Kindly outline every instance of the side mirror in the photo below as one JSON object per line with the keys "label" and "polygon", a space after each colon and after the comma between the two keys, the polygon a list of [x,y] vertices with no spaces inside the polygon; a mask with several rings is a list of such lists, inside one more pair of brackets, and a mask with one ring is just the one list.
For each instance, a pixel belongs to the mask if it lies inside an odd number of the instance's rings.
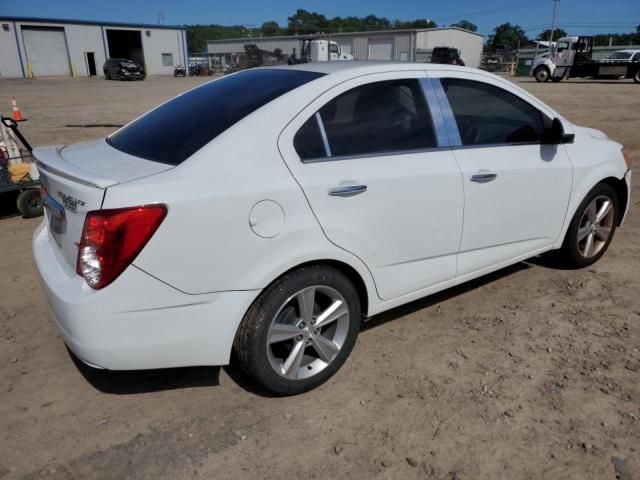
{"label": "side mirror", "polygon": [[542,143],[547,144],[562,144],[565,140],[565,136],[564,129],[562,123],[559,118],[554,118],[551,123],[551,126],[546,129],[543,136]]}

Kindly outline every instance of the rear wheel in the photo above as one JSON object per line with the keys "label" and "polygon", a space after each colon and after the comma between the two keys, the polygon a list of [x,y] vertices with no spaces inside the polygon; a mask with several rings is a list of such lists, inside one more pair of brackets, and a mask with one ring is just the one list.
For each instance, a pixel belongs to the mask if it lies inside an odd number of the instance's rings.
{"label": "rear wheel", "polygon": [[635,83],[640,83],[640,69],[638,69],[635,73],[633,79]]}
{"label": "rear wheel", "polygon": [[537,82],[542,83],[546,82],[549,80],[550,76],[550,72],[547,66],[539,66],[534,72],[534,78],[535,78]]}
{"label": "rear wheel", "polygon": [[26,218],[31,218],[41,216],[43,213],[43,209],[39,190],[31,188],[23,191],[18,195],[17,202],[17,208],[21,215]]}
{"label": "rear wheel", "polygon": [[360,327],[361,312],[359,299],[356,289],[346,276],[332,267],[310,265],[286,274],[271,285],[256,300],[243,319],[234,342],[234,351],[242,369],[264,388],[278,395],[293,395],[313,389],[327,380],[342,366],[354,346]]}
{"label": "rear wheel", "polygon": [[578,267],[590,266],[603,256],[611,241],[615,231],[618,212],[618,199],[615,191],[609,184],[601,183],[592,189],[577,209],[567,232],[562,249],[562,259],[571,266]]}

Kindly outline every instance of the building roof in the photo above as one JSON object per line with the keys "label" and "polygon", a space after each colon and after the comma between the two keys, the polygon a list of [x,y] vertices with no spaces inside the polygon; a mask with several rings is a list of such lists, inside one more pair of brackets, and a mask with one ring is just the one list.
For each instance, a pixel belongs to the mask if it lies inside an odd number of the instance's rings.
{"label": "building roof", "polygon": [[104,26],[151,29],[185,30],[186,26],[162,25],[147,24],[125,23],[117,22],[95,21],[82,20],[29,17],[0,16],[0,22],[40,23],[66,24],[89,25]]}
{"label": "building roof", "polygon": [[260,37],[248,38],[250,37],[233,38],[210,40],[206,41],[209,43],[242,42],[261,40],[270,41],[287,40],[291,40],[322,37],[327,38],[351,36],[382,35],[393,35],[399,33],[409,33],[429,31],[452,30],[457,30],[466,33],[480,36],[484,38],[483,34],[458,27],[453,26],[449,27],[422,28],[412,29],[395,29],[368,31],[347,32],[337,33],[330,33],[295,35]]}

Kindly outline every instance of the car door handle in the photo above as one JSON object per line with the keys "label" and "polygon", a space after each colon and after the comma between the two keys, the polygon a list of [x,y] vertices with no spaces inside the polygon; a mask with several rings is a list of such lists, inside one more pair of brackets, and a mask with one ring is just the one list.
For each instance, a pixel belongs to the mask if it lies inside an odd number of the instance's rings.
{"label": "car door handle", "polygon": [[345,197],[352,196],[365,192],[367,189],[367,185],[344,185],[329,189],[328,194],[331,196],[341,196]]}
{"label": "car door handle", "polygon": [[482,172],[484,173],[479,173],[472,175],[470,179],[472,182],[481,183],[487,183],[492,181],[496,179],[497,178],[497,174],[493,173],[486,173]]}

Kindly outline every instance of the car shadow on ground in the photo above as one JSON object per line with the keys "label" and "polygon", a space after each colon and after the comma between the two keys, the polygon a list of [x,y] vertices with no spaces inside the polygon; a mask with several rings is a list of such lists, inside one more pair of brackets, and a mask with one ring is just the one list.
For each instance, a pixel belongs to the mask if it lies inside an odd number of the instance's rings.
{"label": "car shadow on ground", "polygon": [[[75,356],[72,351],[68,351],[75,365],[86,380],[96,389],[106,394],[127,395],[199,387],[212,387],[219,386],[219,376],[221,368],[240,387],[250,393],[263,397],[274,397],[250,379],[239,367],[233,356],[230,365],[223,367],[191,367],[133,371],[118,371],[102,370],[88,366]],[[431,308],[441,303],[510,275],[530,268],[534,262],[530,260],[513,265],[463,284],[398,307],[375,316],[362,325],[362,333],[421,310]],[[544,257],[536,257],[536,261],[551,261],[549,260],[539,260]]]}
{"label": "car shadow on ground", "polygon": [[127,395],[156,392],[168,390],[202,387],[211,387],[219,385],[219,379],[220,367],[191,367],[127,371],[121,371],[103,370],[89,366],[76,357],[69,349],[69,355],[82,376],[95,388],[103,393],[119,395]]}
{"label": "car shadow on ground", "polygon": [[427,309],[438,305],[438,304],[456,297],[464,293],[471,291],[520,271],[526,270],[531,267],[530,262],[521,262],[505,268],[459,285],[417,300],[395,308],[374,316],[362,325],[361,332],[367,331],[416,312],[420,310]]}

